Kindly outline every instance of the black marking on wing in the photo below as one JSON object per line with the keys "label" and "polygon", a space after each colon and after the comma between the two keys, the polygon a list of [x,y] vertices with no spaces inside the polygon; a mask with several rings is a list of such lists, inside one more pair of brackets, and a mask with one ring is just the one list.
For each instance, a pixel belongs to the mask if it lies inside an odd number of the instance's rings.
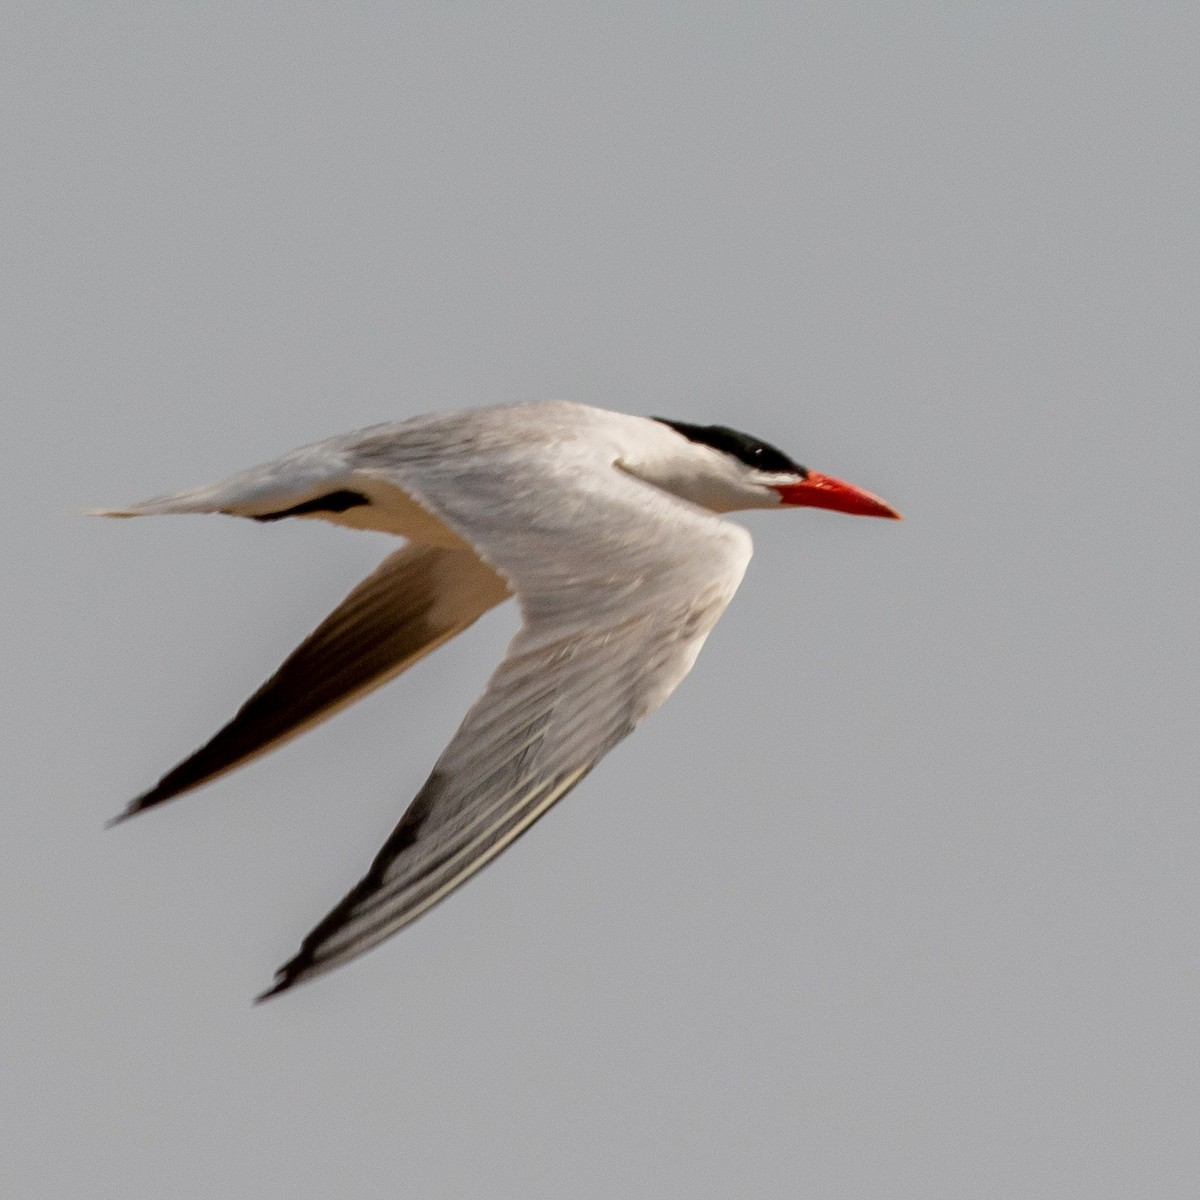
{"label": "black marking on wing", "polygon": [[701,426],[658,417],[652,419],[666,425],[691,441],[708,446],[728,454],[749,466],[765,472],[793,474],[807,479],[808,470],[796,462],[777,448],[751,435],[720,425]]}
{"label": "black marking on wing", "polygon": [[426,620],[432,601],[428,595],[398,596],[395,629],[388,637],[371,628],[364,636],[339,610],[335,614],[346,626],[333,641],[319,638],[328,622],[297,648],[274,675],[238,710],[237,715],[206,743],[166,774],[153,788],[133,800],[109,824],[115,824],[188,791],[252,757],[306,724],[389,668],[427,645],[437,632]]}
{"label": "black marking on wing", "polygon": [[[165,775],[153,788],[130,802],[110,824],[114,824],[198,786],[290,738],[396,674],[468,625],[505,595],[506,588],[470,551],[411,545],[392,554],[340,604],[209,741]],[[472,590],[457,610],[452,607],[435,620],[432,615],[449,575]],[[482,577],[495,580],[490,593]]]}
{"label": "black marking on wing", "polygon": [[275,981],[271,987],[256,998],[256,1004],[291,988],[311,967],[323,942],[338,929],[359,904],[368,899],[383,885],[389,868],[402,854],[413,846],[448,782],[441,773],[434,771],[402,816],[400,821],[373,860],[366,874],[312,930],[303,940],[300,951],[277,971]]}
{"label": "black marking on wing", "polygon": [[252,519],[261,522],[271,522],[286,518],[329,512],[340,513],[354,507],[369,505],[370,501],[365,495],[351,490],[341,489],[277,512],[253,515]]}

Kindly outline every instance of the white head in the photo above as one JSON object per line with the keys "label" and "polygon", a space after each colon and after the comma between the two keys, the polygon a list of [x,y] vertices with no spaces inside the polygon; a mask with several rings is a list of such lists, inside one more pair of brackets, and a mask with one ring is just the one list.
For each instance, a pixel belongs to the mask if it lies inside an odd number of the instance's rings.
{"label": "white head", "polygon": [[855,486],[807,469],[767,442],[724,426],[701,426],[660,418],[651,418],[662,430],[662,436],[653,433],[643,455],[621,457],[622,468],[654,485],[713,512],[786,506],[822,507],[852,514],[898,519],[901,515],[879,498]]}

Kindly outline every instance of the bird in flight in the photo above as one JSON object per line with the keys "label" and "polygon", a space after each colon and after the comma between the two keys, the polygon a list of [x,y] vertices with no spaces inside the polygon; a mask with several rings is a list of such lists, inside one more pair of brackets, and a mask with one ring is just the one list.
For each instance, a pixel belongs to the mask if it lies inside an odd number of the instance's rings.
{"label": "bird in flight", "polygon": [[751,556],[750,534],[721,515],[738,510],[809,506],[864,516],[899,518],[894,508],[864,490],[805,468],[771,445],[727,427],[632,416],[568,402],[537,402],[422,416],[325,439],[211,485],[93,514],[112,517],[216,512],[267,522],[314,517],[347,527],[393,533],[406,540],[326,618],[214,737],[122,810],[115,823],[194,789],[296,736],[402,672],[510,596],[516,596],[523,621],[500,664],[365,874],[304,940],[259,1000],[281,993],[367,951],[421,915],[499,854],[581,781],[599,759],[667,698],[691,668],[704,640],[733,596]]}

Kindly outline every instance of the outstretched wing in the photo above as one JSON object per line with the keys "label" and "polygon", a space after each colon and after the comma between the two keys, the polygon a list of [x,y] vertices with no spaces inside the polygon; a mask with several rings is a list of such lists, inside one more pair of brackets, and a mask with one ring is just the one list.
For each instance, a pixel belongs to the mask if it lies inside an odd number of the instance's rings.
{"label": "outstretched wing", "polygon": [[[500,666],[435,766],[432,773],[362,879],[305,939],[298,954],[282,967],[262,1000],[360,955],[422,914],[499,854],[573,788],[599,759],[666,698],[690,668],[706,636],[736,590],[751,553],[746,531],[684,505],[614,471],[602,490],[558,519],[540,510],[536,523],[477,501],[472,511],[442,513],[468,528],[481,552],[510,578],[526,619]],[[555,520],[568,521],[570,539]]]}
{"label": "outstretched wing", "polygon": [[470,550],[412,544],[392,554],[338,606],[210,741],[165,775],[153,788],[129,803],[114,823],[191,790],[291,739],[391,679],[459,632],[509,595],[508,585]]}

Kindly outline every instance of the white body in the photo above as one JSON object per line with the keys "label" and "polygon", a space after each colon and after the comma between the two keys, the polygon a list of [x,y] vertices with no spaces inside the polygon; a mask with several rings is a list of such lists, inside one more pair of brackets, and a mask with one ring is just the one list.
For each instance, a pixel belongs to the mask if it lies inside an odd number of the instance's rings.
{"label": "white body", "polygon": [[[363,880],[323,920],[279,973],[270,995],[361,953],[414,919],[499,853],[573,787],[603,754],[667,698],[687,672],[739,583],[751,555],[750,536],[716,513],[781,504],[773,485],[804,476],[765,473],[657,421],[553,401],[421,417],[328,439],[212,485],[102,515],[220,512],[266,520],[291,515],[315,515],[352,528],[383,530],[409,539],[312,634],[221,732],[125,810],[130,815],[197,786],[293,736],[406,668],[512,593],[518,598],[524,621],[499,667]],[[330,511],[291,513],[321,503]]]}

